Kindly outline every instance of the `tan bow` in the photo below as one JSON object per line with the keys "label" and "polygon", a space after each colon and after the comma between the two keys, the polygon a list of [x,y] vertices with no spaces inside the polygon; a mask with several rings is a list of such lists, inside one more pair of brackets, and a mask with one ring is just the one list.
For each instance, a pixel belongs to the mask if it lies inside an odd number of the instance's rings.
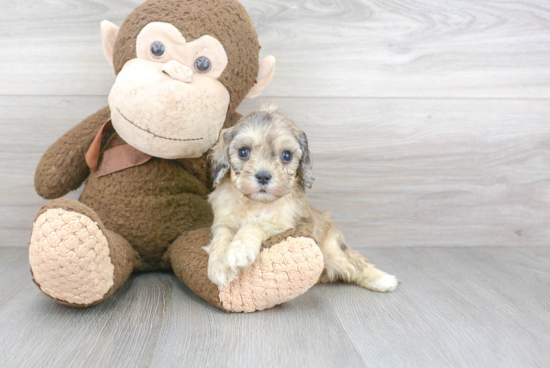
{"label": "tan bow", "polygon": [[127,144],[122,145],[106,150],[103,155],[103,159],[98,170],[98,166],[99,158],[101,150],[101,143],[103,135],[114,130],[111,119],[108,119],[100,129],[93,141],[85,156],[86,161],[91,170],[99,177],[112,173],[143,164],[149,161],[153,157]]}

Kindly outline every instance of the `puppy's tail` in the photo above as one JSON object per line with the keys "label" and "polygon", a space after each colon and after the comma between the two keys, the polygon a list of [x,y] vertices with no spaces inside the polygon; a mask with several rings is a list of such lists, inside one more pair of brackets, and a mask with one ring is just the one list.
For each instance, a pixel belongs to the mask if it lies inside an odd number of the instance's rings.
{"label": "puppy's tail", "polygon": [[278,106],[277,104],[272,102],[272,103],[267,104],[262,106],[260,110],[261,111],[269,113],[276,113],[278,110]]}

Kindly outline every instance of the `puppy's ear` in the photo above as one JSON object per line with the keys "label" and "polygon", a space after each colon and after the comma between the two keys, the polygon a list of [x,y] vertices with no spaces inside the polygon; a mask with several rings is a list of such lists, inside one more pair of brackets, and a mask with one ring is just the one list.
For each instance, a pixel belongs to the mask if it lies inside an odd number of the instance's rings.
{"label": "puppy's ear", "polygon": [[212,148],[209,157],[211,161],[211,165],[213,169],[212,174],[214,181],[214,185],[220,184],[227,173],[230,167],[229,157],[228,153],[229,147],[232,137],[232,127],[227,129],[222,129],[220,133],[220,137],[218,141]]}
{"label": "puppy's ear", "polygon": [[311,188],[314,180],[312,176],[312,167],[313,165],[311,159],[310,152],[308,146],[308,142],[305,133],[300,131],[297,135],[302,153],[302,158],[301,156],[299,167],[298,169],[301,175],[303,183],[307,188]]}

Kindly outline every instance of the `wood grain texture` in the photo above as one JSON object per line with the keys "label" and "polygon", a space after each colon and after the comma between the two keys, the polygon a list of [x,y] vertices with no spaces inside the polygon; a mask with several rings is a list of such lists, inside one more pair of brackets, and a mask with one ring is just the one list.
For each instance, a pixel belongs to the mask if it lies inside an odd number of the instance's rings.
{"label": "wood grain texture", "polygon": [[[314,187],[309,193],[310,203],[324,211],[331,211],[350,244],[360,246],[419,246],[548,245],[550,238],[550,123],[550,104],[542,100],[497,100],[475,99],[444,100],[422,99],[387,99],[264,98],[243,103],[240,111],[245,114],[272,100],[278,102],[281,110],[307,132],[314,161]],[[27,246],[32,222],[40,206],[46,202],[35,194],[33,181],[34,171],[40,157],[50,144],[76,123],[105,105],[106,97],[14,97],[0,98],[2,134],[0,138],[0,233],[0,246]],[[71,198],[79,197],[77,192],[69,194]]]}
{"label": "wood grain texture", "polygon": [[[355,349],[363,356],[364,361],[376,361],[377,367],[398,367],[405,366],[434,367],[541,367],[547,366],[550,342],[550,305],[547,297],[550,275],[548,264],[549,248],[493,248],[479,247],[464,249],[457,248],[441,249],[431,248],[397,249],[370,249],[363,252],[375,261],[381,259],[390,270],[394,270],[402,281],[398,293],[389,293],[381,302],[374,293],[344,292],[336,284],[323,289],[325,300],[331,306],[345,330],[349,333]],[[361,305],[370,308],[357,308]]]}
{"label": "wood grain texture", "polygon": [[[544,0],[508,1],[479,1],[345,0],[242,0],[256,25],[262,47],[262,55],[273,54],[278,60],[276,76],[265,96],[384,97],[419,97],[550,98],[550,3]],[[142,1],[110,0],[3,1],[0,28],[0,42],[7,51],[0,54],[0,95],[103,95],[109,93],[115,76],[103,57],[99,27],[100,21],[107,19],[119,25],[130,11]]]}
{"label": "wood grain texture", "polygon": [[249,314],[227,314],[211,307],[193,294],[171,274],[155,273],[135,275],[109,299],[99,305],[86,309],[76,309],[57,304],[42,294],[31,281],[28,270],[27,251],[20,248],[0,248],[0,296],[10,295],[0,301],[0,367],[179,367],[183,366],[226,367],[409,367],[544,367],[550,357],[550,248],[479,247],[475,248],[374,248],[360,250],[381,268],[398,276],[402,282],[396,292],[383,294],[344,284],[317,285],[304,295],[290,302],[266,311]]}
{"label": "wood grain texture", "polygon": [[[281,110],[307,132],[313,154],[315,183],[310,195],[312,204],[322,210],[332,212],[350,244],[381,246],[548,245],[550,232],[550,177],[549,173],[550,163],[550,104],[546,101],[466,99],[462,100],[396,99],[313,99],[280,99]],[[244,107],[243,112],[257,109],[262,101]]]}

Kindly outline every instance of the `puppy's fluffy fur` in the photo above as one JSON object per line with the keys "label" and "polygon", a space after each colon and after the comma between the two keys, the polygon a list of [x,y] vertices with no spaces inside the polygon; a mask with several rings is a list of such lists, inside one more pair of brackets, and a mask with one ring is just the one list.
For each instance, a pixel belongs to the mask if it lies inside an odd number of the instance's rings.
{"label": "puppy's fluffy fur", "polygon": [[379,270],[359,253],[346,246],[343,235],[335,226],[329,213],[322,213],[309,206],[306,199],[305,188],[312,185],[312,166],[306,135],[291,121],[271,107],[248,115],[233,127],[222,132],[220,139],[211,152],[215,190],[208,196],[214,212],[211,243],[205,248],[209,254],[208,276],[216,285],[225,286],[238,277],[241,270],[253,264],[259,255],[262,243],[270,237],[291,228],[300,228],[309,232],[322,250],[325,266],[320,282],[342,281],[355,283],[369,289],[382,292],[394,290],[397,285],[397,278]]}

